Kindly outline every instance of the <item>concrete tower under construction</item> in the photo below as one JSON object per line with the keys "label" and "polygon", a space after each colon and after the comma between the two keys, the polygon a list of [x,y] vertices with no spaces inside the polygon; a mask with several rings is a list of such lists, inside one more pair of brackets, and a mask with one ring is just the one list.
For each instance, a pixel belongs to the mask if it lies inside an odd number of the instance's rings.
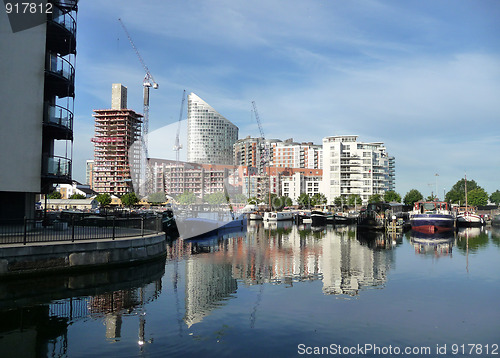
{"label": "concrete tower under construction", "polygon": [[134,191],[133,183],[139,183],[141,154],[141,132],[142,116],[131,109],[127,109],[127,88],[119,84],[112,84],[112,109],[94,110],[95,126],[95,137],[91,139],[94,144],[94,190],[99,193],[107,193],[120,196]]}

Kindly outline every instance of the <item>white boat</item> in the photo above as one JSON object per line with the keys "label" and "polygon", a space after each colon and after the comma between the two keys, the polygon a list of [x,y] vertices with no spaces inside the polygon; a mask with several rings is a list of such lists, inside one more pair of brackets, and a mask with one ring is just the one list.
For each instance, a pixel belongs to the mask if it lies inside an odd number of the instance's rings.
{"label": "white boat", "polygon": [[262,220],[263,218],[262,214],[258,212],[253,212],[249,214],[249,220]]}
{"label": "white boat", "polygon": [[293,218],[293,213],[290,211],[273,211],[269,212],[265,212],[264,215],[263,220],[266,221],[275,221],[292,220]]}
{"label": "white boat", "polygon": [[484,218],[472,211],[466,211],[457,215],[457,224],[461,226],[480,226],[485,224]]}

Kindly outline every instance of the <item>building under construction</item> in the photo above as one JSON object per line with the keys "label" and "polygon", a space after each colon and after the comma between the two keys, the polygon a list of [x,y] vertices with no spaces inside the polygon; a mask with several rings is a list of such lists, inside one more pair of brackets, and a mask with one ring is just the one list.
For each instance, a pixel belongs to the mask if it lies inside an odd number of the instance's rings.
{"label": "building under construction", "polygon": [[127,88],[119,84],[112,84],[112,109],[94,110],[95,126],[95,137],[91,139],[94,144],[94,190],[99,193],[107,193],[120,196],[134,191],[133,183],[139,183],[142,147],[141,142],[141,132],[142,116],[131,109],[127,109]]}

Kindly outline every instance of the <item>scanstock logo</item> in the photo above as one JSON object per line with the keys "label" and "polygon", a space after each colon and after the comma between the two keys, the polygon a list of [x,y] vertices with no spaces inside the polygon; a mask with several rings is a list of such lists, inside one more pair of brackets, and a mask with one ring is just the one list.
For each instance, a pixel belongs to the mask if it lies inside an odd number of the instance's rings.
{"label": "scanstock logo", "polygon": [[52,3],[48,2],[45,0],[37,0],[36,2],[16,1],[4,0],[4,10],[8,17],[13,34],[14,33],[29,29],[41,25],[47,21],[47,15],[56,13]]}

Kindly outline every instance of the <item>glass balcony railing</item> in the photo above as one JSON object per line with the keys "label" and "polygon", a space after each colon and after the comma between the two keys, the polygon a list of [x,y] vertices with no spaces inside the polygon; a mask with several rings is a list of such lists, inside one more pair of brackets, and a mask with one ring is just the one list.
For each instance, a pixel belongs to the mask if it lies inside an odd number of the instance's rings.
{"label": "glass balcony railing", "polygon": [[71,179],[71,159],[63,157],[58,156],[54,156],[44,155],[43,157],[42,170],[42,175],[46,176]]}
{"label": "glass balcony railing", "polygon": [[45,114],[44,121],[49,124],[56,125],[72,130],[73,117],[73,113],[67,109],[61,106],[57,105],[50,105],[47,101],[45,104]]}
{"label": "glass balcony railing", "polygon": [[73,81],[75,72],[73,65],[66,59],[59,56],[51,52],[50,56],[47,71],[58,75],[70,81]]}
{"label": "glass balcony railing", "polygon": [[53,7],[52,16],[52,21],[62,26],[72,33],[74,36],[76,33],[76,22],[74,18],[71,13],[58,7],[57,4]]}

